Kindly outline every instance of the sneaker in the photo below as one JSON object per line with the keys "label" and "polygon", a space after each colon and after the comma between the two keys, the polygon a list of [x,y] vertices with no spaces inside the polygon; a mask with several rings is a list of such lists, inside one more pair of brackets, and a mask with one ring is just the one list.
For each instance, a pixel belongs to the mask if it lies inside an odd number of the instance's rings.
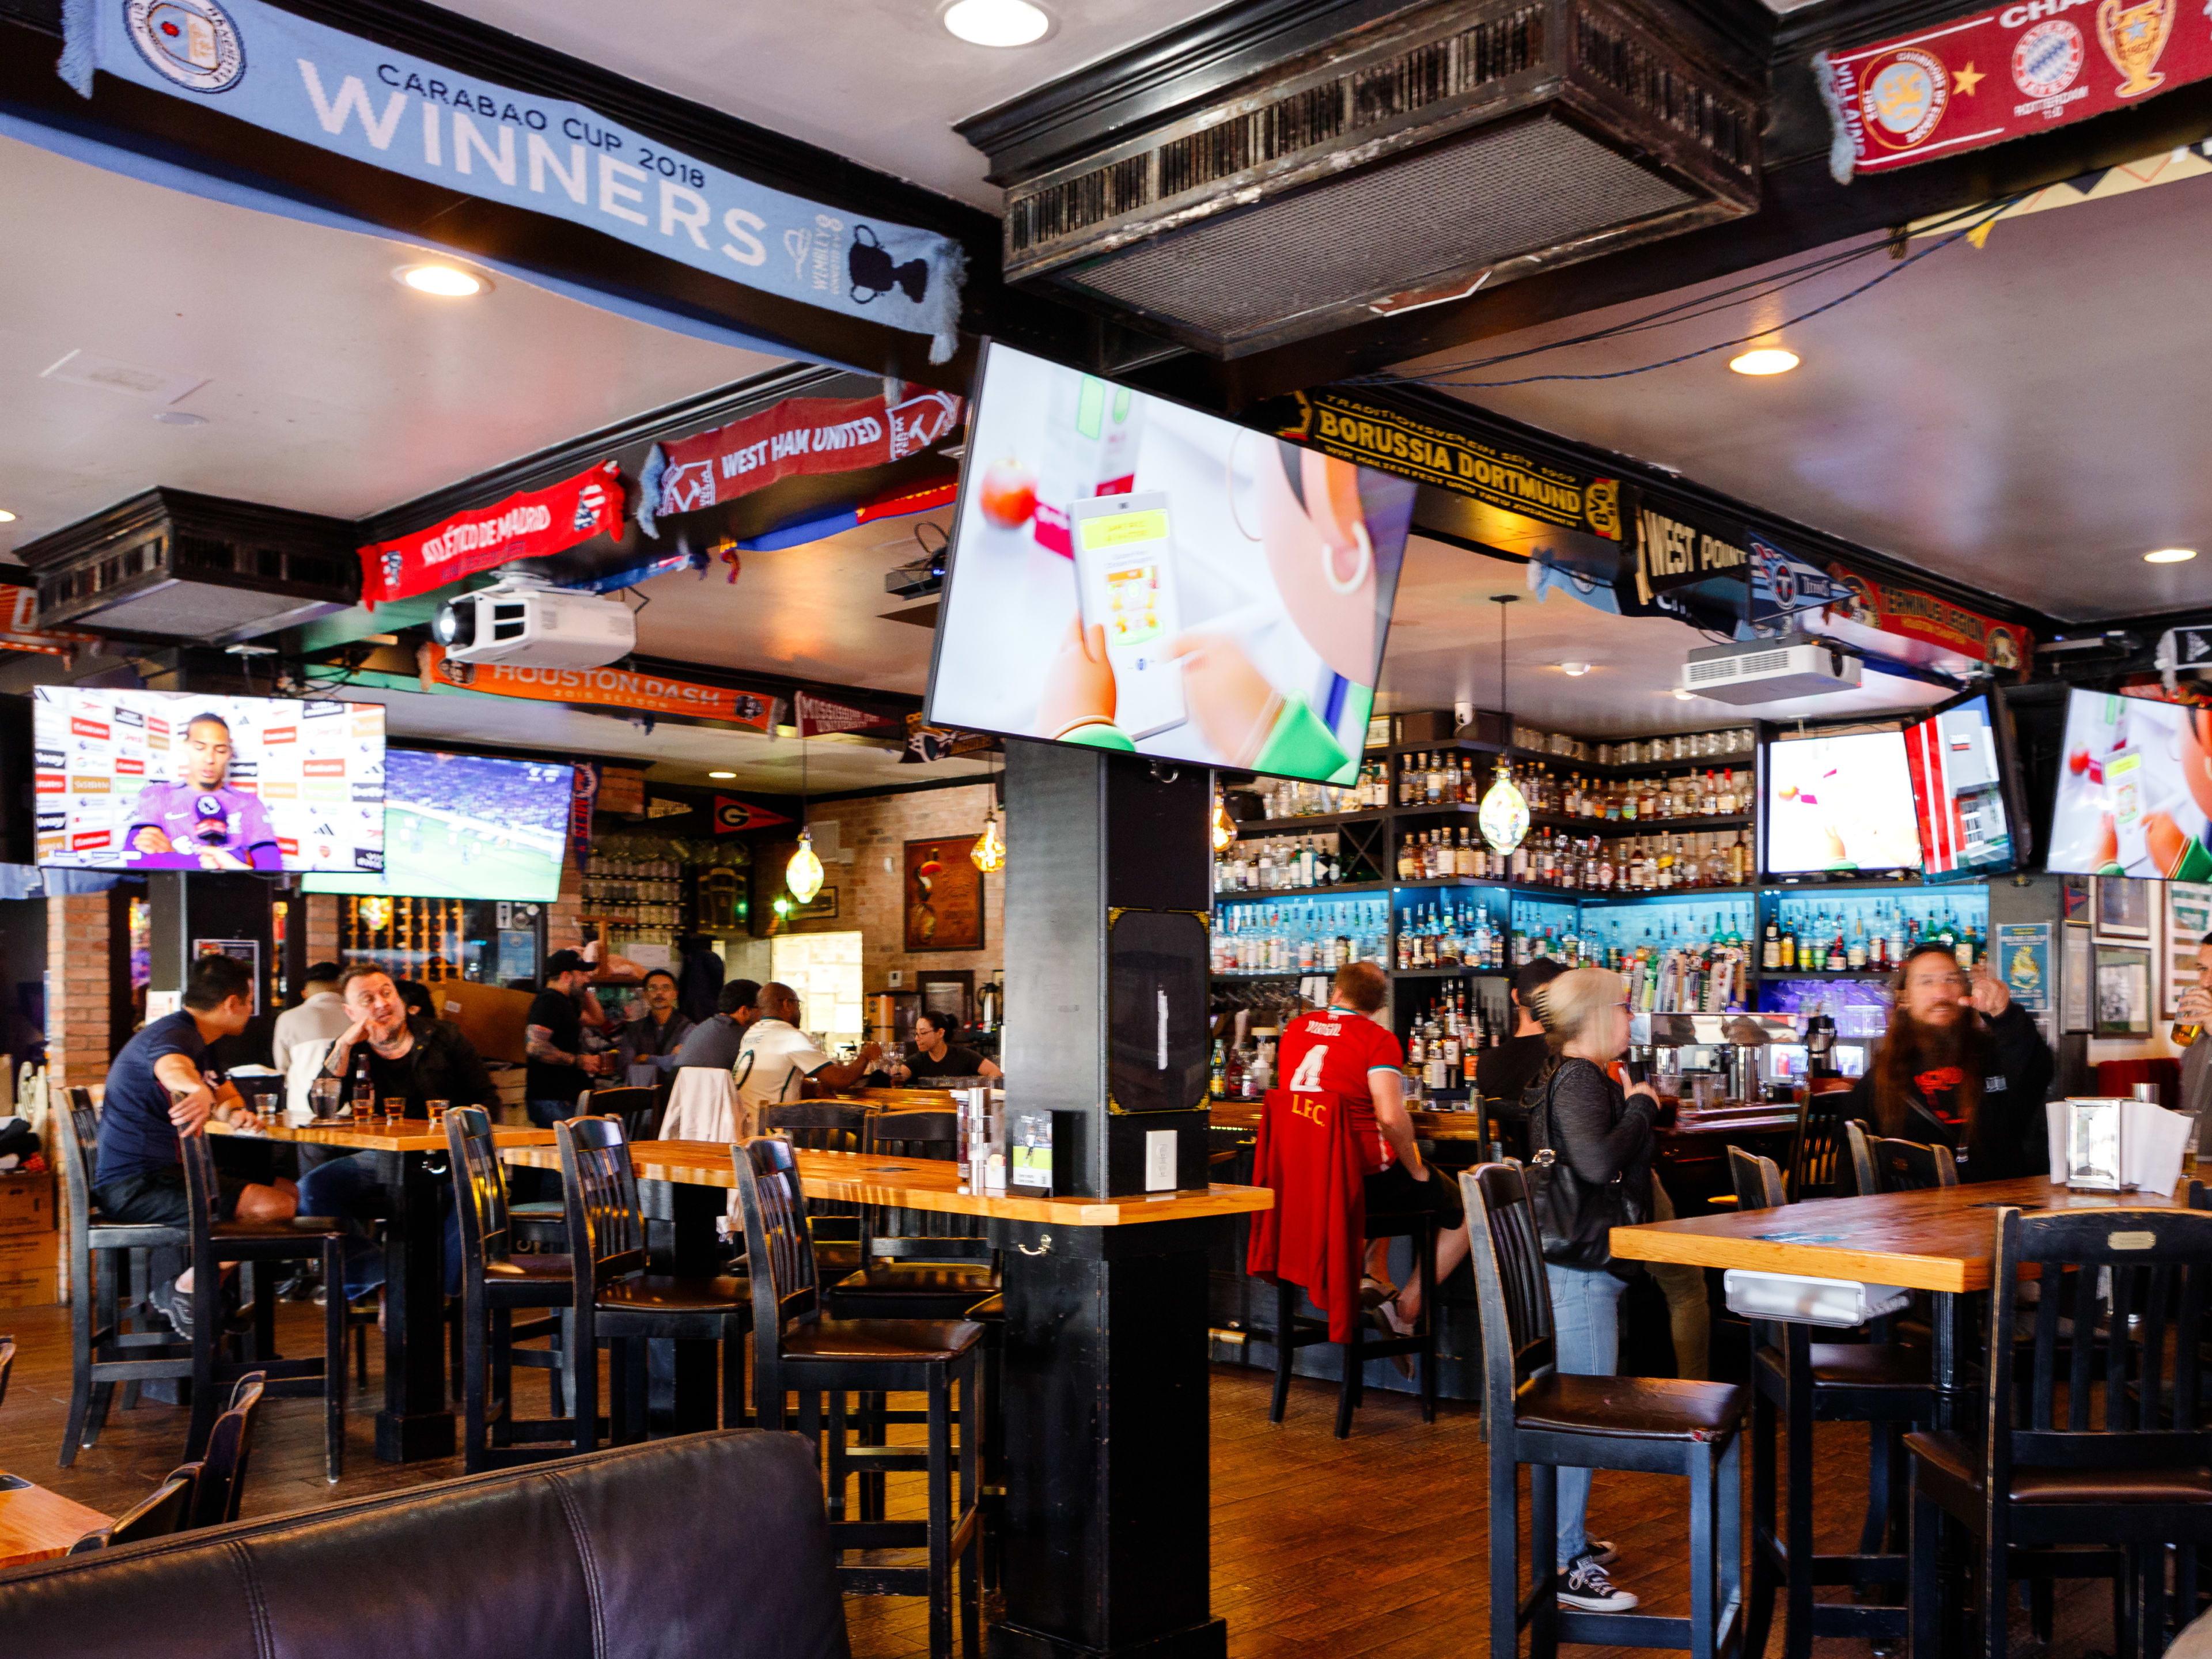
{"label": "sneaker", "polygon": [[1629,1612],[1639,1604],[1636,1595],[1613,1587],[1603,1567],[1593,1555],[1586,1553],[1577,1558],[1567,1571],[1558,1592],[1559,1604],[1587,1612],[1613,1613]]}
{"label": "sneaker", "polygon": [[152,1290],[149,1299],[155,1310],[167,1319],[180,1340],[191,1341],[192,1328],[191,1316],[192,1297],[189,1293],[179,1295],[173,1279]]}

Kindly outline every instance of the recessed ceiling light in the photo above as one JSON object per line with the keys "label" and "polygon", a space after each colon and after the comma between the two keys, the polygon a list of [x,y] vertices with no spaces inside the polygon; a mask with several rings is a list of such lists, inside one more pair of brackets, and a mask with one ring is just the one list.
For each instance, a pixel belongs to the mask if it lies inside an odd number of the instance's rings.
{"label": "recessed ceiling light", "polygon": [[417,291],[441,297],[471,297],[487,292],[492,285],[487,277],[456,264],[445,263],[428,263],[401,267],[394,273],[401,282]]}
{"label": "recessed ceiling light", "polygon": [[2190,561],[2197,556],[2197,550],[2186,548],[2170,547],[2153,550],[2143,555],[2144,562],[2154,563],[2177,563]]}
{"label": "recessed ceiling light", "polygon": [[1695,697],[1697,694],[1686,689],[1678,687],[1672,691],[1671,695],[1675,700],[1688,701]]}
{"label": "recessed ceiling light", "polygon": [[710,779],[720,780],[732,780],[737,775],[733,771],[721,770],[709,771],[708,775]]}
{"label": "recessed ceiling light", "polygon": [[1760,348],[1744,353],[1731,360],[1729,367],[1738,374],[1753,376],[1765,376],[1783,374],[1796,368],[1801,361],[1796,354],[1780,348]]}
{"label": "recessed ceiling light", "polygon": [[191,427],[206,424],[207,417],[192,412],[177,410],[164,410],[155,413],[153,418],[158,422],[178,427]]}
{"label": "recessed ceiling light", "polygon": [[1015,47],[1031,44],[1043,38],[1052,29],[1051,15],[1030,0],[956,0],[942,14],[943,25],[956,37],[970,44],[995,48]]}
{"label": "recessed ceiling light", "polygon": [[1592,665],[1585,661],[1562,661],[1556,665],[1569,677],[1582,677],[1590,672]]}
{"label": "recessed ceiling light", "polygon": [[0,523],[8,523],[15,521],[17,515],[13,512],[0,508]]}

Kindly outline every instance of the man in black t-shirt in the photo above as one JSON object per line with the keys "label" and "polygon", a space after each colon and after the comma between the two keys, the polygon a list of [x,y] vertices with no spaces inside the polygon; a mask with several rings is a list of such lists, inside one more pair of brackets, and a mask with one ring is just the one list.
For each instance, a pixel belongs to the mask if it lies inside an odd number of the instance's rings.
{"label": "man in black t-shirt", "polygon": [[598,1024],[596,1000],[589,994],[590,969],[578,951],[565,949],[551,953],[545,964],[545,988],[538,994],[527,1013],[526,1101],[532,1121],[542,1128],[575,1115],[579,1097],[608,1066],[606,1056],[584,1053],[583,1029],[587,1018]]}
{"label": "man in black t-shirt", "polygon": [[1540,956],[1525,963],[1514,973],[1508,995],[1517,1021],[1513,1034],[1499,1045],[1483,1051],[1477,1060],[1476,1091],[1486,1104],[1492,1126],[1492,1137],[1504,1142],[1509,1154],[1525,1157],[1525,1111],[1522,1100],[1530,1083],[1540,1074],[1551,1053],[1534,1007],[1538,991],[1566,970],[1563,963]]}

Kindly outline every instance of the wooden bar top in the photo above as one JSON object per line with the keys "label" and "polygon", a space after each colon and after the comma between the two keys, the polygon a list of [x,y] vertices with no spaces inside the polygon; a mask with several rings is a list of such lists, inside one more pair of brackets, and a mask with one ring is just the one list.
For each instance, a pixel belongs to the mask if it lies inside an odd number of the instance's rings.
{"label": "wooden bar top", "polygon": [[[954,1162],[799,1150],[796,1155],[803,1190],[809,1198],[1085,1227],[1121,1225],[1222,1216],[1271,1208],[1273,1200],[1269,1188],[1226,1185],[1115,1200],[986,1194],[962,1191]],[[716,1142],[655,1140],[632,1143],[634,1163],[639,1178],[724,1188],[737,1185],[728,1145]],[[557,1170],[558,1152],[550,1146],[503,1145],[501,1156],[508,1164]]]}
{"label": "wooden bar top", "polygon": [[34,1485],[14,1490],[0,1490],[0,1570],[60,1558],[84,1534],[108,1527],[112,1518],[45,1488]]}
{"label": "wooden bar top", "polygon": [[[229,1122],[210,1117],[207,1126],[208,1133],[364,1151],[409,1153],[444,1152],[448,1146],[442,1125],[434,1128],[422,1119],[376,1117],[356,1120],[325,1120],[297,1127],[280,1120],[244,1118]],[[522,1126],[495,1126],[494,1139],[498,1146],[552,1146],[554,1134],[551,1129]]]}
{"label": "wooden bar top", "polygon": [[1612,1253],[1623,1258],[1865,1281],[1934,1291],[1962,1292],[1986,1289],[1991,1284],[1996,1210],[2164,1208],[2186,1202],[2186,1194],[2076,1192],[2040,1176],[1914,1192],[1810,1200],[1766,1210],[1717,1214],[1611,1230]]}

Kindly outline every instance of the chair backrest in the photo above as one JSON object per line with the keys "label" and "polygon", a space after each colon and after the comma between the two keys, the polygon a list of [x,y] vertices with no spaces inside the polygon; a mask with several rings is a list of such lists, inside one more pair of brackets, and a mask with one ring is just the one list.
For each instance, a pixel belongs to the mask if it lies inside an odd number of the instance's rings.
{"label": "chair backrest", "polygon": [[757,1367],[760,1400],[780,1403],[783,1391],[773,1376],[780,1361],[782,1335],[789,1324],[811,1322],[819,1317],[819,1284],[811,1231],[792,1146],[781,1140],[766,1136],[732,1146],[731,1152],[746,1233],[747,1257],[753,1298]]}
{"label": "chair backrest", "polygon": [[1501,1455],[1500,1433],[1515,1421],[1515,1401],[1524,1383],[1551,1369],[1554,1360],[1553,1315],[1539,1232],[1521,1168],[1508,1164],[1486,1164],[1462,1175],[1462,1191],[1470,1223],[1485,1364],[1484,1426],[1494,1456]]}
{"label": "chair backrest", "polygon": [[[763,1109],[758,1127],[761,1135],[780,1134],[796,1148],[814,1152],[859,1152],[865,1148],[866,1121],[874,1109],[866,1103],[811,1099]],[[862,1237],[861,1206],[843,1200],[817,1200],[808,1201],[807,1211],[817,1236],[842,1243]]]}
{"label": "chair backrest", "polygon": [[256,1371],[240,1378],[233,1393],[230,1405],[212,1427],[199,1468],[185,1526],[195,1528],[220,1524],[237,1520],[252,1448],[254,1421],[265,1390],[265,1373]]}
{"label": "chair backrest", "polygon": [[15,1340],[9,1336],[0,1336],[0,1406],[4,1406],[7,1393],[9,1379],[15,1357],[16,1346]]}
{"label": "chair backrest", "polygon": [[91,1194],[94,1158],[96,1155],[98,1115],[88,1087],[69,1087],[63,1109],[49,1114],[58,1130],[53,1139],[59,1152],[69,1210],[71,1260],[76,1261],[88,1245],[88,1229],[93,1204]]}
{"label": "chair backrest", "polygon": [[1874,1195],[1882,1191],[1871,1152],[1872,1138],[1865,1124],[1856,1119],[1845,1123],[1845,1134],[1852,1174],[1853,1194],[1859,1196]]}
{"label": "chair backrest", "polygon": [[1732,1146],[1728,1148],[1728,1161],[1739,1212],[1778,1207],[1788,1201],[1778,1166],[1774,1160]]}
{"label": "chair backrest", "polygon": [[[864,1260],[880,1257],[948,1261],[974,1261],[991,1255],[989,1241],[980,1235],[976,1218],[890,1206],[863,1206],[860,1212]],[[957,1113],[940,1110],[900,1110],[872,1113],[864,1128],[864,1149],[872,1155],[902,1158],[957,1161],[959,1155]]]}
{"label": "chair backrest", "polygon": [[[2212,1461],[2212,1436],[2204,1426],[2200,1348],[2207,1292],[2212,1290],[2212,1215],[2194,1208],[2127,1208],[2026,1213],[2008,1206],[1996,1212],[1992,1306],[2013,1309],[2018,1283],[2032,1267],[2041,1282],[2030,1341],[2020,1341],[2016,1320],[1996,1319],[1989,1359],[1990,1491],[2006,1492],[2013,1464],[2082,1468],[2201,1468]],[[2027,1380],[2014,1375],[2021,1363],[2031,1368]]]}
{"label": "chair backrest", "polygon": [[1874,1138],[1868,1145],[1879,1191],[1886,1193],[1908,1192],[1954,1187],[1958,1184],[1955,1160],[1949,1148],[1938,1145],[1926,1145],[1895,1138]]}
{"label": "chair backrest", "polygon": [[153,1493],[106,1528],[89,1533],[72,1545],[67,1553],[75,1555],[173,1534],[185,1528],[191,1499],[198,1465],[186,1465],[172,1473]]}
{"label": "chair backrest", "polygon": [[484,1267],[510,1259],[512,1242],[508,1188],[488,1112],[478,1106],[450,1109],[444,1121],[459,1225],[464,1283],[480,1282]]}
{"label": "chair backrest", "polygon": [[652,1085],[599,1089],[586,1097],[591,1115],[615,1117],[622,1122],[627,1139],[634,1143],[655,1138],[658,1133],[662,1091]]}
{"label": "chair backrest", "polygon": [[[1838,1087],[1816,1087],[1808,1084],[1809,1091],[1802,1110],[1792,1153],[1788,1191],[1796,1199],[1838,1194],[1838,1182],[1847,1172],[1844,1111],[1847,1091]],[[1838,1084],[1841,1079],[1816,1079],[1816,1084]]]}
{"label": "chair backrest", "polygon": [[179,1155],[185,1178],[188,1205],[188,1219],[196,1285],[209,1282],[204,1275],[215,1271],[212,1225],[218,1218],[220,1194],[209,1137],[204,1133],[179,1135]]}
{"label": "chair backrest", "polygon": [[645,1268],[646,1240],[631,1152],[619,1121],[612,1117],[584,1116],[556,1122],[555,1128],[562,1166],[568,1244],[580,1299],[611,1279]]}

